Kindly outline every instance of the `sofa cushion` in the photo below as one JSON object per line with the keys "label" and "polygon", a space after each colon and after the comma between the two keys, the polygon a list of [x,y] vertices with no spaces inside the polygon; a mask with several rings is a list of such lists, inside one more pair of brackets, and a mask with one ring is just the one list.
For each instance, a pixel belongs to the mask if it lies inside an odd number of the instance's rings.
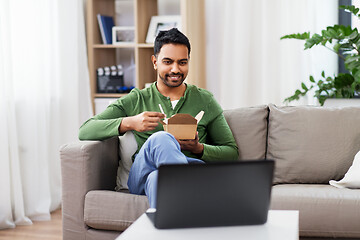
{"label": "sofa cushion", "polygon": [[299,228],[300,236],[323,237],[334,237],[360,238],[360,190],[339,189],[329,185],[321,184],[282,184],[273,186],[270,208],[276,210],[299,210]]}
{"label": "sofa cushion", "polygon": [[149,208],[147,197],[143,195],[136,195],[127,193],[110,191],[94,190],[87,193],[85,197],[84,216],[84,221],[89,227],[97,229],[109,230],[124,231],[128,227]]}
{"label": "sofa cushion", "polygon": [[268,107],[264,105],[265,106],[249,107],[239,108],[231,110],[225,110],[224,115],[234,136],[239,149],[239,159],[243,160],[264,159],[266,151],[267,121],[268,113]]}
{"label": "sofa cushion", "polygon": [[119,164],[117,172],[116,186],[115,190],[117,191],[122,190],[127,190],[128,188],[127,182],[128,180],[129,174],[133,161],[132,162],[132,157],[135,153],[136,152],[138,147],[137,144],[135,137],[132,131],[128,131],[123,135],[119,137]]}
{"label": "sofa cushion", "polygon": [[276,164],[274,178],[274,183],[327,183],[331,180],[338,180],[342,178],[351,165],[355,155],[360,148],[360,107],[333,108],[329,108],[309,106],[285,107],[278,107],[274,105],[269,105],[270,112],[269,116],[268,147],[267,158],[276,160]]}

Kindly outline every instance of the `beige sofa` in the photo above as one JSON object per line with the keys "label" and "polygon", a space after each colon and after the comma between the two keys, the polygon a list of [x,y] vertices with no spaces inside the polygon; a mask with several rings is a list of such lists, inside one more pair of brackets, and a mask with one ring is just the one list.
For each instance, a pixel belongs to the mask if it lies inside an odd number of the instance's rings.
{"label": "beige sofa", "polygon": [[[271,205],[271,209],[299,209],[299,225],[301,239],[320,237],[329,238],[335,237],[342,238],[360,238],[360,189],[341,189],[328,185],[329,180],[340,180],[350,167],[355,155],[360,149],[360,108],[353,107],[345,108],[329,108],[302,106],[298,107],[279,107],[271,105],[228,110],[224,113],[238,144],[240,153],[240,160],[247,159],[261,159],[265,158],[274,159],[276,163],[274,182]],[[63,239],[69,240],[92,239],[114,239],[144,212],[148,207],[147,197],[115,191],[117,170],[119,163],[119,138],[115,137],[104,141],[84,141],[63,145],[60,151],[62,171],[63,205]]]}

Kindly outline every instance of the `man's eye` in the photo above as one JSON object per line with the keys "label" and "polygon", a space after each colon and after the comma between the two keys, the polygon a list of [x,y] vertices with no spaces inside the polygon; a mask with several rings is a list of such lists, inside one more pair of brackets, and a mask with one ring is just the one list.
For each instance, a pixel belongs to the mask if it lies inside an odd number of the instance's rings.
{"label": "man's eye", "polygon": [[187,61],[184,61],[180,62],[180,65],[186,65],[187,63]]}
{"label": "man's eye", "polygon": [[166,64],[170,64],[172,62],[168,60],[164,60],[163,63]]}

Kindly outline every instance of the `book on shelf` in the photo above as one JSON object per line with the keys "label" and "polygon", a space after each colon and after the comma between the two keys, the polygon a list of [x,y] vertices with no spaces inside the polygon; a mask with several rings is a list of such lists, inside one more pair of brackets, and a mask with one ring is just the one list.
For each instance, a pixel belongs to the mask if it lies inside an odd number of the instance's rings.
{"label": "book on shelf", "polygon": [[112,44],[112,27],[114,26],[114,22],[113,17],[109,16],[101,15],[102,14],[97,14],[97,18],[103,43],[104,44]]}

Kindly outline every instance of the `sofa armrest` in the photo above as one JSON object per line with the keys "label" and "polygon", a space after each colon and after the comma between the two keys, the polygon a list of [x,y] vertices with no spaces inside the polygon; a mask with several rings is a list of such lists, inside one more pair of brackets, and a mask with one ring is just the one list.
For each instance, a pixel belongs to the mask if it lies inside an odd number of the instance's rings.
{"label": "sofa armrest", "polygon": [[62,201],[63,223],[63,239],[85,239],[85,232],[88,228],[84,222],[84,205],[85,195],[92,190],[114,190],[116,183],[116,177],[119,157],[119,140],[117,136],[103,141],[82,141],[63,145],[60,149],[60,153],[62,177]]}

